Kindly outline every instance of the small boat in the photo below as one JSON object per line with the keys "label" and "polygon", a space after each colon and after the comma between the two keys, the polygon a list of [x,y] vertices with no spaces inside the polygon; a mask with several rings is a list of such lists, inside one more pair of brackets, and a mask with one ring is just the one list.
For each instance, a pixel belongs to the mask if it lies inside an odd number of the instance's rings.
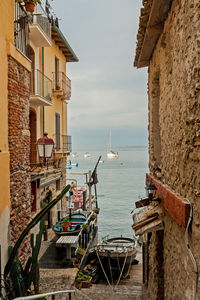
{"label": "small boat", "polygon": [[118,152],[111,150],[110,149],[107,153],[107,157],[110,159],[118,158],[119,154],[118,156]]}
{"label": "small boat", "polygon": [[66,169],[72,169],[72,166],[67,166]]}
{"label": "small boat", "polygon": [[112,149],[111,140],[111,131],[110,129],[109,142],[107,152],[107,158],[111,159],[115,159],[118,158],[119,155],[117,151],[113,151]]}
{"label": "small boat", "polygon": [[72,152],[72,157],[75,158],[79,157],[78,156],[78,155],[75,151],[73,154]]}
{"label": "small boat", "polygon": [[78,235],[78,234],[80,231],[82,226],[86,221],[86,217],[83,213],[77,212],[79,213],[74,212],[71,216],[68,215],[67,217],[63,218],[56,223],[53,227],[54,232],[59,236],[74,235]]}
{"label": "small boat", "polygon": [[117,277],[121,271],[123,275],[129,271],[130,266],[135,258],[137,253],[137,251],[135,245],[135,240],[131,239],[132,238],[120,237],[115,237],[117,238],[112,238],[104,240],[100,243],[95,246],[94,249],[96,252],[97,256],[101,262],[104,267],[106,273],[109,274],[112,272],[113,277]]}
{"label": "small boat", "polygon": [[91,157],[91,154],[88,152],[87,151],[84,155],[85,158],[87,158]]}
{"label": "small boat", "polygon": [[71,167],[72,166],[78,167],[78,163],[71,163]]}

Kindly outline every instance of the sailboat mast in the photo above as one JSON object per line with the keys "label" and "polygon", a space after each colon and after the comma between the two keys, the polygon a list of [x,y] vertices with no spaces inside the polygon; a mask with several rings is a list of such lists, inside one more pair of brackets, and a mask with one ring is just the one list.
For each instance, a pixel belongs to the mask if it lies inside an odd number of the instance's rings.
{"label": "sailboat mast", "polygon": [[110,151],[112,147],[111,144],[111,128],[110,131],[109,138],[108,151]]}

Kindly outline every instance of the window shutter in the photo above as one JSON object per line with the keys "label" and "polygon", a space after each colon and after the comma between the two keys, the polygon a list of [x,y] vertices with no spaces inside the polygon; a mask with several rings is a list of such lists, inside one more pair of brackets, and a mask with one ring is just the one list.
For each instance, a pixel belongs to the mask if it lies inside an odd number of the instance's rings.
{"label": "window shutter", "polygon": [[60,149],[60,114],[56,113],[55,117],[56,115],[56,151],[59,151]]}

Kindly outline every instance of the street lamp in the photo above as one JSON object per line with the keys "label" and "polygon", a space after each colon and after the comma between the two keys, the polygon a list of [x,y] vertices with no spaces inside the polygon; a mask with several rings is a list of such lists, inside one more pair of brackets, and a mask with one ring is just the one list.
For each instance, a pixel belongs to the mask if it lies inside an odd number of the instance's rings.
{"label": "street lamp", "polygon": [[44,133],[44,134],[43,138],[39,138],[36,144],[37,144],[39,157],[44,159],[44,160],[46,163],[46,159],[51,157],[52,156],[53,146],[54,148],[54,143],[53,139],[49,138],[48,137],[48,133]]}

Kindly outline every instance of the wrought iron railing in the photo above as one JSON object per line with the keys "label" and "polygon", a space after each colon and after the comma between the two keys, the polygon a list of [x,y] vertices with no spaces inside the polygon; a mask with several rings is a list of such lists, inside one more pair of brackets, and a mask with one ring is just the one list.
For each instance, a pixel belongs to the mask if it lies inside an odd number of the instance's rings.
{"label": "wrought iron railing", "polygon": [[72,152],[72,140],[71,136],[67,135],[63,135],[62,137],[63,143],[63,152]]}
{"label": "wrought iron railing", "polygon": [[53,72],[53,88],[55,92],[61,92],[63,93],[63,97],[70,99],[71,95],[71,80],[66,76],[64,72]]}
{"label": "wrought iron railing", "polygon": [[54,146],[56,151],[62,152],[64,153],[68,152],[72,152],[72,140],[71,136],[67,135],[54,134],[53,136],[55,144]]}
{"label": "wrought iron railing", "polygon": [[41,72],[39,70],[35,70],[35,71],[31,73],[31,94],[33,95],[37,95],[44,98],[46,100],[51,103],[52,101],[52,81],[46,76]]}
{"label": "wrought iron railing", "polygon": [[16,3],[15,1],[15,6],[14,25],[14,34],[15,44],[16,48],[22,52],[22,53],[28,57],[29,34],[28,21],[28,16],[23,6],[19,3]]}

